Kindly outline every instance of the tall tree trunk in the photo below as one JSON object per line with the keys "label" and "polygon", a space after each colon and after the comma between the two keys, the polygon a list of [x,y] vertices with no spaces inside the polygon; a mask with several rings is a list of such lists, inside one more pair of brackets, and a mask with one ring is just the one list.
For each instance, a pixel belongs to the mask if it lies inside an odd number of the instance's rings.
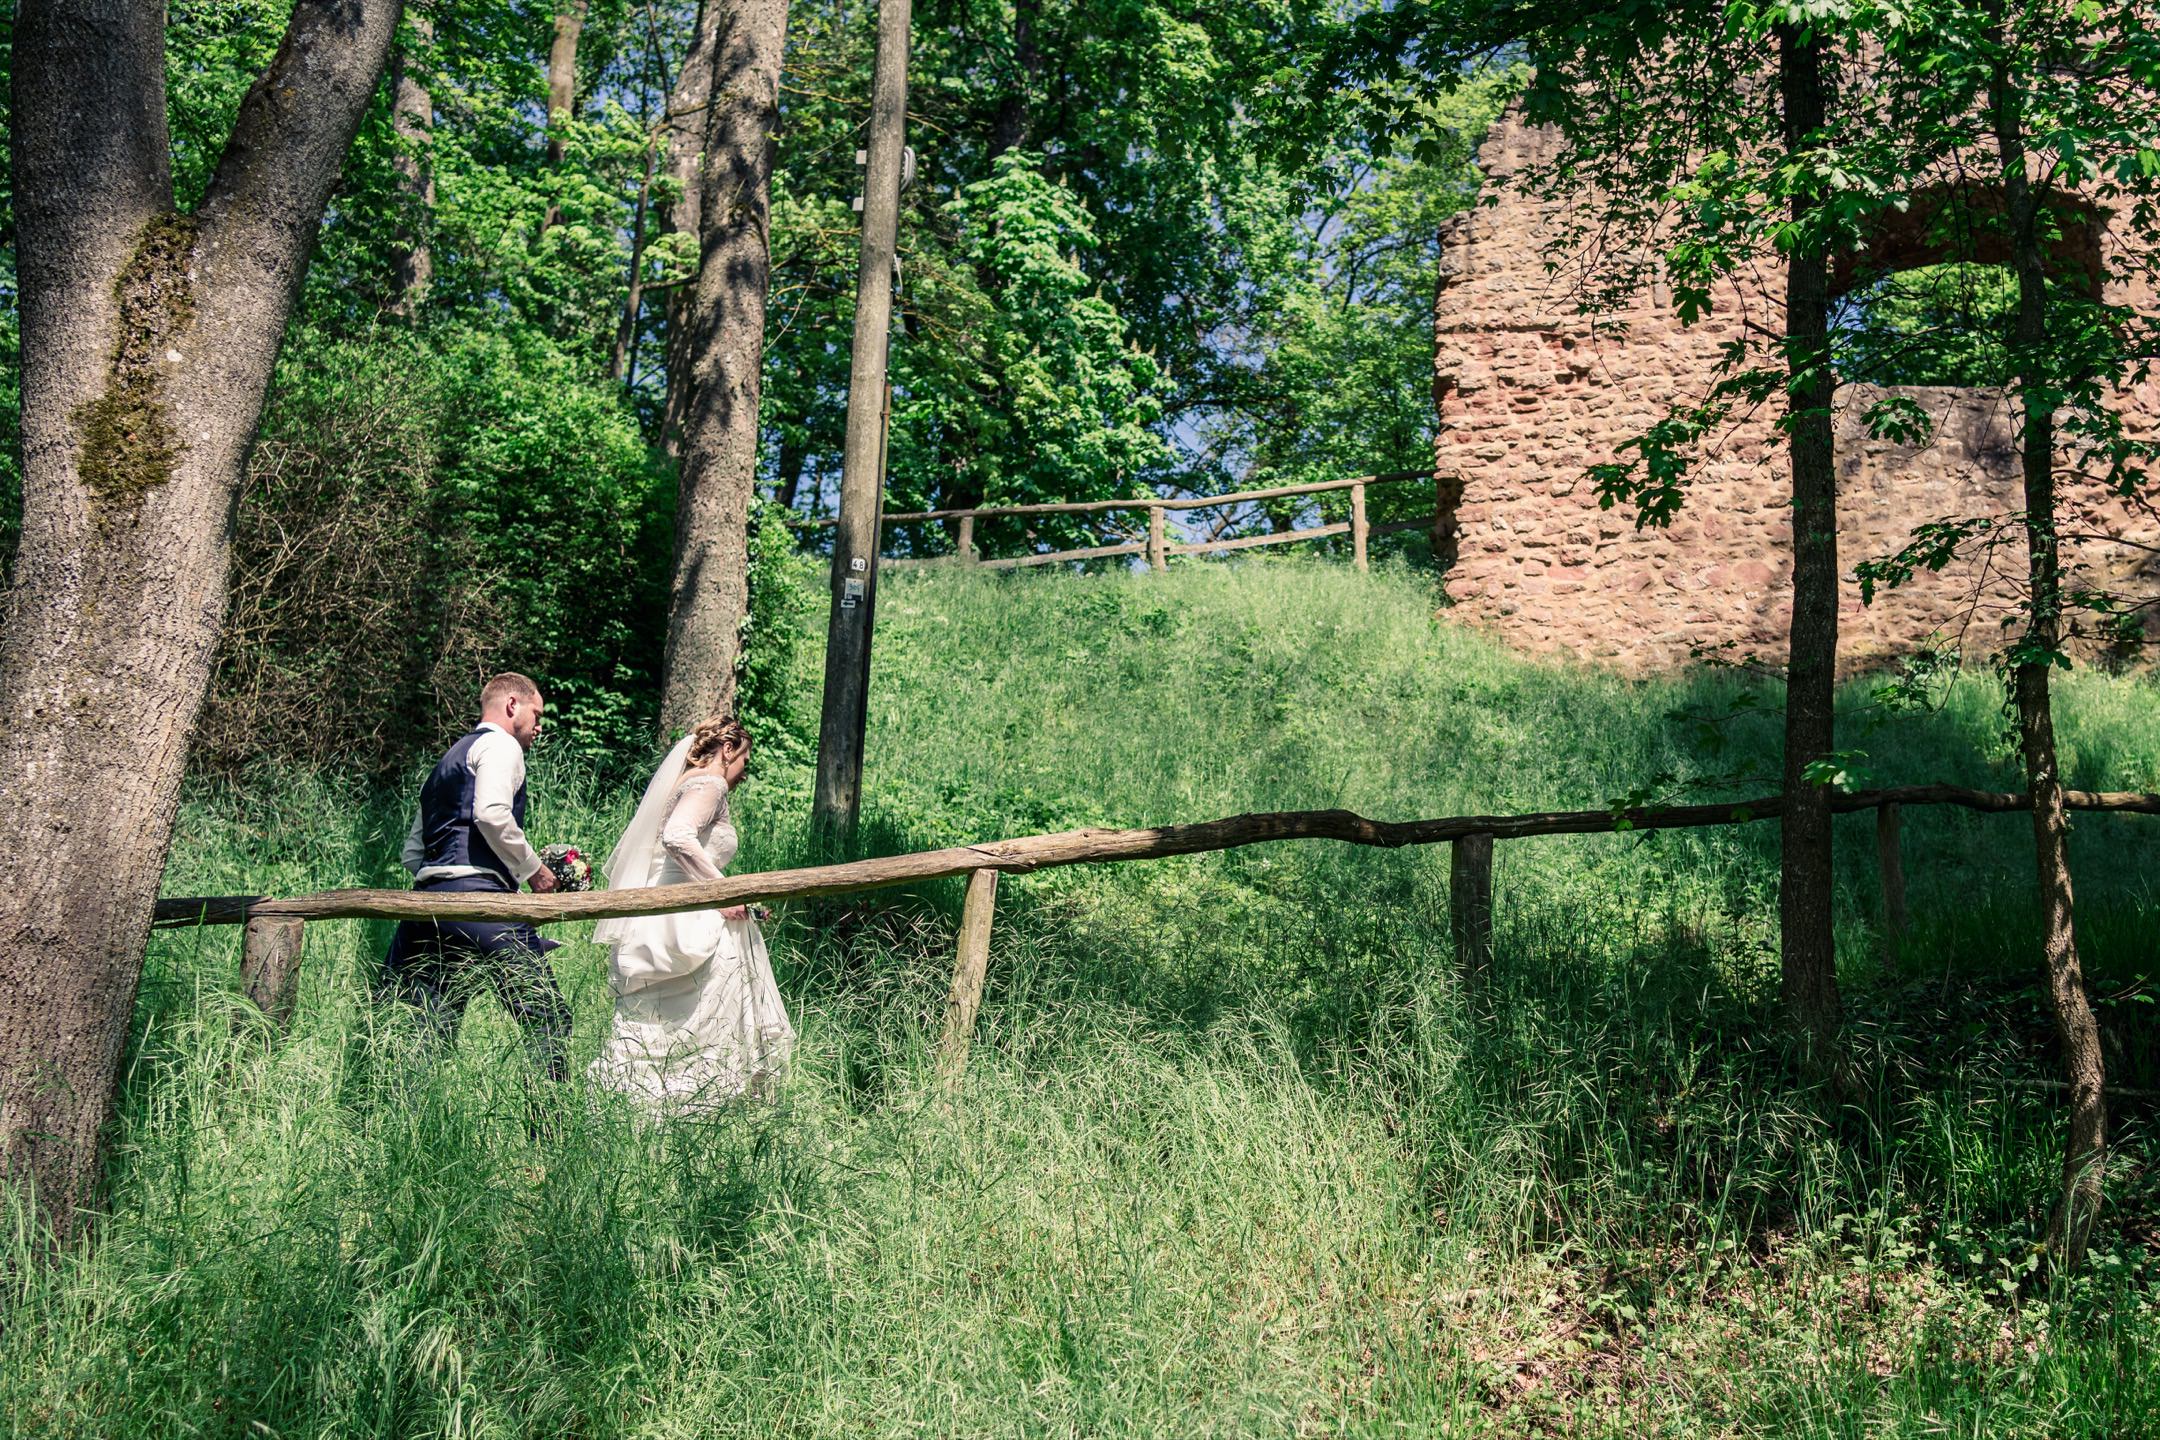
{"label": "tall tree trunk", "polygon": [[2048,992],[2066,1067],[2070,1102],[2069,1132],[2058,1202],[2048,1237],[2054,1265],[2070,1271],[2082,1265],[2102,1198],[2107,1128],[2104,1064],[2100,1036],[2084,982],[2075,934],[2073,886],[2068,861],[2068,827],[2053,724],[2050,675],[2061,641],[2062,594],[2056,514],[2054,377],[2046,353],[2049,335],[2046,255],[2040,232],[2042,200],[2028,178],[2021,93],[2000,57],[1991,72],[1989,104],[2001,166],[2019,296],[2014,333],[2014,382],[2022,412],[2021,448],[2028,544],[2030,614],[2013,675],[2012,687],[2031,810]]}
{"label": "tall tree trunk", "polygon": [[396,297],[391,308],[392,315],[409,320],[415,318],[424,304],[433,275],[429,233],[436,196],[432,165],[433,114],[431,93],[421,80],[422,68],[414,56],[432,50],[435,23],[425,11],[415,11],[408,19],[409,44],[398,53],[393,82],[393,126],[400,146],[393,162],[404,207],[403,228],[407,244],[396,260]]}
{"label": "tall tree trunk", "polygon": [[[587,14],[589,0],[558,0],[548,59],[547,78],[548,89],[547,156],[550,168],[559,171],[566,155],[565,126],[575,116],[577,48]],[[560,218],[560,203],[551,199],[544,214],[539,233],[544,235]]]}
{"label": "tall tree trunk", "polygon": [[683,415],[675,560],[661,717],[664,730],[682,730],[733,704],[741,627],[748,614],[748,513],[756,484],[763,338],[770,269],[769,202],[788,0],[736,0],[713,49],[699,204],[700,266],[687,328],[689,393]]}
{"label": "tall tree trunk", "polygon": [[193,727],[205,693],[226,598],[231,519],[280,341],[334,181],[387,59],[400,7],[396,0],[297,0],[279,52],[246,96],[204,201],[191,217],[174,214],[165,116],[163,6],[135,0],[21,0],[15,30],[13,119],[22,333],[24,518],[18,570],[0,640],[0,854],[35,858],[0,895],[0,1172],[29,1185],[56,1232],[68,1234],[95,1200],[100,1153]]}
{"label": "tall tree trunk", "polygon": [[[1788,255],[1786,310],[1789,404],[1787,422],[1792,481],[1794,570],[1785,724],[1781,866],[1781,999],[1785,1024],[1807,1067],[1819,1075],[1835,1073],[1840,1013],[1832,924],[1832,820],[1827,789],[1805,777],[1808,765],[1834,750],[1834,691],[1838,617],[1836,479],[1831,407],[1835,383],[1828,363],[1829,273],[1824,244],[1803,238]],[[1780,86],[1786,153],[1798,154],[1813,144],[1825,121],[1830,89],[1821,39],[1794,26],[1779,26]],[[1798,193],[1791,200],[1791,217],[1805,238],[1816,201]]]}
{"label": "tall tree trunk", "polygon": [[[714,56],[729,0],[700,0],[696,21],[667,106],[668,172],[675,193],[666,218],[671,233],[689,238],[693,250],[701,247],[699,219],[708,107],[712,93]],[[668,291],[665,316],[666,391],[661,430],[663,447],[669,454],[680,456],[682,425],[693,386],[691,333],[696,294],[693,282],[676,284]]]}

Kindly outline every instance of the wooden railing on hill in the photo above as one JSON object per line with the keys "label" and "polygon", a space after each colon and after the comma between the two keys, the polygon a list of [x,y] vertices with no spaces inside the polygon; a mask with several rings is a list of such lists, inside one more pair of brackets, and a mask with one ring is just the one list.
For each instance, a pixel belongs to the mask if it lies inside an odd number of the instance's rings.
{"label": "wooden railing on hill", "polygon": [[[1444,520],[1444,499],[1436,485],[1432,518],[1370,525],[1366,501],[1368,487],[1421,481],[1435,483],[1432,471],[1402,471],[1209,496],[1140,498],[886,513],[881,525],[957,520],[956,552],[949,556],[905,557],[881,561],[881,566],[906,568],[930,565],[977,565],[986,569],[1010,569],[1065,562],[1145,555],[1152,571],[1165,571],[1170,556],[1234,551],[1350,535],[1354,566],[1367,569],[1369,539],[1376,535],[1427,529],[1437,540]],[[975,528],[977,520],[1122,511],[1148,511],[1147,540],[983,560],[976,550]],[[1350,491],[1351,520],[1297,530],[1172,543],[1168,537],[1167,512],[1215,509],[1259,501],[1342,491]],[[820,529],[837,524],[833,518],[794,522],[797,529]]]}
{"label": "wooden railing on hill", "polygon": [[[965,874],[969,879],[941,1051],[941,1068],[955,1076],[965,1063],[984,981],[998,875],[1072,865],[1154,859],[1284,841],[1321,839],[1386,848],[1451,843],[1450,924],[1458,965],[1473,982],[1489,962],[1492,930],[1492,848],[1495,841],[1549,835],[1671,830],[1743,824],[1777,817],[1784,807],[1781,795],[1747,801],[1386,822],[1339,810],[1262,813],[1142,829],[1089,829],[1008,839],[931,851],[629,891],[539,895],[477,892],[436,895],[391,889],[351,889],[284,898],[237,896],[159,899],[153,920],[158,927],[243,924],[242,985],[252,1002],[281,1024],[291,1009],[306,923],[339,919],[486,920],[549,923],[647,915],[858,892]],[[1996,813],[2028,809],[2027,796],[1944,785],[1920,785],[1832,795],[1831,806],[1839,814],[1875,809],[1886,935],[1893,937],[1905,928],[1904,884],[1899,837],[1902,806],[1943,804]],[[2071,791],[2065,801],[2075,811],[2160,814],[2160,793]]]}

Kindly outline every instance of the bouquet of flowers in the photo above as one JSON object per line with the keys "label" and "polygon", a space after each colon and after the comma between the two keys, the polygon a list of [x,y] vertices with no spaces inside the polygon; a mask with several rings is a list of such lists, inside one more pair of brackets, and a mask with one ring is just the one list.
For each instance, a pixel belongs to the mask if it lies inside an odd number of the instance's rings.
{"label": "bouquet of flowers", "polygon": [[564,892],[582,891],[592,889],[592,867],[575,846],[556,844],[547,847],[539,853],[542,862],[555,878],[558,890]]}

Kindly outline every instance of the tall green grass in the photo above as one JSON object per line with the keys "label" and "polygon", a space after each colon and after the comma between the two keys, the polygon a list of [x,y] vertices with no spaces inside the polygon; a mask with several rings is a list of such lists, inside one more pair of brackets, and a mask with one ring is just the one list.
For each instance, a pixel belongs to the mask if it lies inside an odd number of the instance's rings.
{"label": "tall green grass", "polygon": [[[1838,911],[1843,973],[1864,1085],[1840,1103],[1798,1084],[1767,1039],[1775,983],[1774,828],[1511,842],[1498,852],[1499,953],[1490,985],[1466,997],[1447,953],[1445,855],[1314,844],[1007,878],[980,1037],[958,1093],[937,1089],[931,1053],[957,924],[958,882],[786,911],[768,931],[801,1038],[798,1068],[777,1104],[656,1127],[572,1083],[533,1138],[516,1032],[484,1001],[452,1058],[429,1066],[408,1021],[364,999],[386,926],[314,925],[293,1030],[274,1036],[234,993],[234,931],[163,932],[153,940],[114,1138],[110,1212],[97,1247],[39,1267],[17,1250],[0,1303],[0,1421],[22,1435],[2093,1435],[2144,1434],[2159,1397],[2148,1108],[2125,1101],[2115,1201],[2092,1275],[2047,1289],[2029,1271],[2059,1152],[2048,1027],[2035,981],[2028,851],[2019,819],[1921,811],[1907,819],[1914,930],[1898,954],[1879,959],[1868,818],[1851,819]],[[1740,676],[1639,683],[1513,656],[1447,620],[1417,575],[1277,563],[1182,568],[1167,577],[918,575],[887,583],[879,617],[865,840],[888,850],[1071,827],[1338,804],[1387,818],[1603,804],[1657,783],[1675,794],[1776,760],[1775,726]],[[166,885],[170,893],[281,892],[392,879],[408,801],[322,777],[265,775],[191,793]],[[2084,938],[2120,1082],[2152,1087],[2150,822],[2085,819],[2074,838]],[[1931,714],[1885,713],[1856,687],[1847,724],[1882,779],[2015,783],[1995,696],[1973,682]],[[2160,724],[2143,680],[2069,683],[2062,726],[2076,783],[2160,788]],[[637,790],[540,755],[533,831],[605,848]],[[747,870],[806,859],[807,773],[767,763],[739,799]],[[607,1024],[601,953],[581,940],[556,955],[587,1058]],[[1722,750],[1675,713],[1727,715]],[[817,678],[804,672],[795,724],[808,727]]]}

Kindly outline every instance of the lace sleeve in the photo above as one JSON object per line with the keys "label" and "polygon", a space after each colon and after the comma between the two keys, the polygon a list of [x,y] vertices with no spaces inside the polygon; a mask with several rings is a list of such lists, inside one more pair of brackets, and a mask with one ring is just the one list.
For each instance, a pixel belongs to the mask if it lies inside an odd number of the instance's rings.
{"label": "lace sleeve", "polygon": [[722,878],[722,872],[714,866],[703,845],[703,833],[721,816],[726,796],[726,785],[716,778],[700,776],[680,785],[671,800],[663,822],[660,838],[663,847],[685,874],[699,880],[716,880]]}

